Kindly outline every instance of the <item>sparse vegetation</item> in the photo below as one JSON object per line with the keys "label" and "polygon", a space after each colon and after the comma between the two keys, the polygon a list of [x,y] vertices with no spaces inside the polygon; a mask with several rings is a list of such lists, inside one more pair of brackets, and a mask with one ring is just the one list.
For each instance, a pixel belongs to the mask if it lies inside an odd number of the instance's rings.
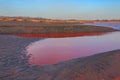
{"label": "sparse vegetation", "polygon": [[86,32],[107,32],[116,31],[115,29],[106,27],[98,26],[100,27],[96,26],[80,25],[76,25],[70,24],[72,25],[67,24],[63,24],[59,25],[60,24],[56,25],[58,24],[43,24],[39,23],[37,24],[33,23],[17,22],[0,22],[0,34],[18,34],[23,33],[30,34],[35,33],[33,34],[38,34],[43,33],[41,34],[56,33],[71,33]]}
{"label": "sparse vegetation", "polygon": [[[33,18],[25,17],[27,18],[21,17],[0,17],[0,34],[46,34],[50,33],[48,34],[53,33],[71,33],[86,32],[108,32],[115,31],[115,29],[106,27],[98,26],[100,27],[96,26],[80,25],[80,23],[85,23],[83,22],[89,23],[90,21],[90,23],[95,21],[94,19],[93,21],[87,20],[79,20],[81,21],[77,20],[55,20],[40,18]],[[79,25],[76,25],[76,23],[79,23]],[[101,20],[96,20],[99,21]]]}

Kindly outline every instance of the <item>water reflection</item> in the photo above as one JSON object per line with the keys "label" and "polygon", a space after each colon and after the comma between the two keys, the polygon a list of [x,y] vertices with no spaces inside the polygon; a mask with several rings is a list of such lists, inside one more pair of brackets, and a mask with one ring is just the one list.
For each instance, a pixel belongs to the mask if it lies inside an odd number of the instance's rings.
{"label": "water reflection", "polygon": [[97,36],[88,36],[80,37],[64,38],[49,38],[44,40],[38,41],[29,46],[27,50],[28,54],[32,54],[32,55],[29,62],[32,64],[42,65],[47,64],[52,64],[62,61],[69,60],[74,58],[78,58],[80,57],[92,55],[96,53],[99,53],[107,51],[115,50],[116,49],[120,49],[120,32],[113,32],[105,35]]}

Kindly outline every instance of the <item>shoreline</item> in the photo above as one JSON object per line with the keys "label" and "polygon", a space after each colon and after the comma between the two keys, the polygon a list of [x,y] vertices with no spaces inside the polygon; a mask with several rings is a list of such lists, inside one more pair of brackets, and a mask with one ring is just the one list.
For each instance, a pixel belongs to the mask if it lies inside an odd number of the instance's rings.
{"label": "shoreline", "polygon": [[57,33],[43,34],[4,34],[7,35],[11,35],[20,37],[29,38],[59,38],[72,37],[77,37],[81,36],[79,37],[84,36],[93,36],[102,35],[107,33],[111,33],[109,32],[80,32],[78,33]]}
{"label": "shoreline", "polygon": [[[111,60],[118,59],[115,57],[118,57],[120,51],[118,50],[107,52],[100,54],[95,55],[83,58],[80,58],[67,61],[58,63],[57,64],[42,66],[30,65],[28,62],[28,60],[29,56],[26,56],[24,51],[29,44],[35,41],[45,39],[43,38],[23,38],[21,37],[0,35],[0,70],[1,70],[0,75],[0,79],[5,80],[53,80],[55,78],[58,80],[64,80],[62,79],[71,80],[76,79],[75,75],[76,76],[79,75],[78,79],[80,80],[82,76],[86,78],[86,80],[88,80],[88,79],[87,75],[86,70],[90,72],[91,72],[90,76],[94,76],[94,72],[96,72],[96,76],[98,76],[99,73],[93,70],[92,72],[91,70],[93,67],[91,66],[96,66],[97,62],[99,62],[101,67],[101,64],[103,64],[108,67],[113,66],[115,65],[108,65],[104,63],[104,58],[106,63],[107,60],[107,63],[114,64],[114,62],[111,63]],[[63,72],[66,77],[67,78],[60,76],[63,74]],[[98,67],[98,69],[102,70],[102,69]],[[71,79],[68,77],[71,76]],[[107,70],[106,68],[103,70]],[[75,73],[76,71],[77,69],[77,73]],[[97,80],[96,78],[93,80]],[[89,69],[90,67],[91,69]],[[115,69],[117,69],[116,67]],[[67,73],[66,71],[67,69]],[[56,77],[55,76],[56,74]],[[68,75],[70,76],[67,76]]]}

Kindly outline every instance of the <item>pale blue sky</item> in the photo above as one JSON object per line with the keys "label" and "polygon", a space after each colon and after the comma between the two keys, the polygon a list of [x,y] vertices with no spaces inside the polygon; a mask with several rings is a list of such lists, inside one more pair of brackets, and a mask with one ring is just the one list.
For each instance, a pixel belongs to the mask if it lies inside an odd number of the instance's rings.
{"label": "pale blue sky", "polygon": [[0,16],[22,16],[39,17],[47,18],[58,19],[120,19],[120,0],[0,0]]}

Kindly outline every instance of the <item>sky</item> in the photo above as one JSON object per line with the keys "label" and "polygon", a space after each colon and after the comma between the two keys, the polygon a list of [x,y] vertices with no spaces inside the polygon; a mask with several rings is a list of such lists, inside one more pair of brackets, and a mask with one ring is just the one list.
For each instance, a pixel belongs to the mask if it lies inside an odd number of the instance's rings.
{"label": "sky", "polygon": [[120,19],[120,0],[0,0],[0,16],[17,16],[34,17],[38,17],[54,19],[80,19],[78,20],[85,19]]}

